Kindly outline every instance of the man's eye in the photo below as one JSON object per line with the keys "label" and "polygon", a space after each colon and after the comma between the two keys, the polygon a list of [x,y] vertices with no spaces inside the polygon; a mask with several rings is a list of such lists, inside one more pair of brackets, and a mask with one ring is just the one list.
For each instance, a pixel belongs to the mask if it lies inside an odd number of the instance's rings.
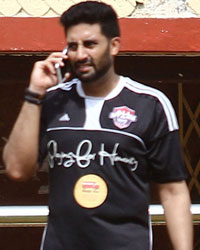
{"label": "man's eye", "polygon": [[90,47],[88,48],[93,47],[96,45],[96,42],[92,41],[87,41],[84,43],[85,47]]}
{"label": "man's eye", "polygon": [[68,47],[68,49],[73,51],[77,49],[77,45],[75,44],[69,44]]}

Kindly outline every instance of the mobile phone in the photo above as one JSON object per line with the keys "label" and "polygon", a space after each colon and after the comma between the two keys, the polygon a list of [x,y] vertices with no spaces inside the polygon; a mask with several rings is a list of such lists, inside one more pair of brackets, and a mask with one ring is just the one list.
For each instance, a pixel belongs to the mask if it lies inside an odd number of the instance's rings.
{"label": "mobile phone", "polygon": [[[66,64],[62,67],[61,68],[59,63],[57,63],[55,64],[56,74],[57,72],[58,81],[59,83],[63,83],[65,79],[64,77],[67,72],[71,71],[70,63],[69,60],[65,60],[64,63]],[[68,47],[65,47],[62,52],[62,53],[66,55],[68,52]]]}

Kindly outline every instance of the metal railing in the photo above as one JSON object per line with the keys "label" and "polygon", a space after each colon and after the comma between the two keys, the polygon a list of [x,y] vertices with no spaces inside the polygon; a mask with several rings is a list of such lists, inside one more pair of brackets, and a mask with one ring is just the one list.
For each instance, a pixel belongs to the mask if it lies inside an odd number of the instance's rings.
{"label": "metal railing", "polygon": [[[43,206],[0,206],[0,227],[43,227],[45,226],[47,222],[47,218],[49,211],[47,206],[41,205]],[[152,225],[160,225],[165,224],[164,211],[162,206],[160,205],[150,205],[149,209],[149,213],[151,216],[152,221]],[[200,224],[200,204],[192,204],[191,209],[194,224]]]}

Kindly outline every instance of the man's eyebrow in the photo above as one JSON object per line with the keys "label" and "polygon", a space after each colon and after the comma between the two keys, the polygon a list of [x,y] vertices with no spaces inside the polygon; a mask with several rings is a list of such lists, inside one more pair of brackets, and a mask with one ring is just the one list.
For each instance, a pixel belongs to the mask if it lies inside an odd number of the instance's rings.
{"label": "man's eyebrow", "polygon": [[74,41],[73,41],[69,42],[68,41],[68,45],[73,45],[78,43]]}
{"label": "man's eyebrow", "polygon": [[83,41],[83,44],[88,43],[98,43],[97,39],[87,39]]}
{"label": "man's eyebrow", "polygon": [[[85,39],[87,40],[83,40],[82,43],[83,45],[92,44],[97,44],[98,42],[98,40],[96,39]],[[69,47],[74,46],[79,44],[80,43],[75,41],[72,41],[68,42],[68,45]]]}

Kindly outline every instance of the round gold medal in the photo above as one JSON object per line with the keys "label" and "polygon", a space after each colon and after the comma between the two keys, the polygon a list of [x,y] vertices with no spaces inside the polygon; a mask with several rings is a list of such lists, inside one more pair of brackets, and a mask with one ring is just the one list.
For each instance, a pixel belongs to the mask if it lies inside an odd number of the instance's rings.
{"label": "round gold medal", "polygon": [[87,174],[89,175],[85,175],[80,178],[79,178],[74,187],[74,197],[77,203],[81,206],[87,208],[94,208],[99,206],[104,202],[106,198],[108,193],[108,189],[106,183],[100,176],[93,174]]}

